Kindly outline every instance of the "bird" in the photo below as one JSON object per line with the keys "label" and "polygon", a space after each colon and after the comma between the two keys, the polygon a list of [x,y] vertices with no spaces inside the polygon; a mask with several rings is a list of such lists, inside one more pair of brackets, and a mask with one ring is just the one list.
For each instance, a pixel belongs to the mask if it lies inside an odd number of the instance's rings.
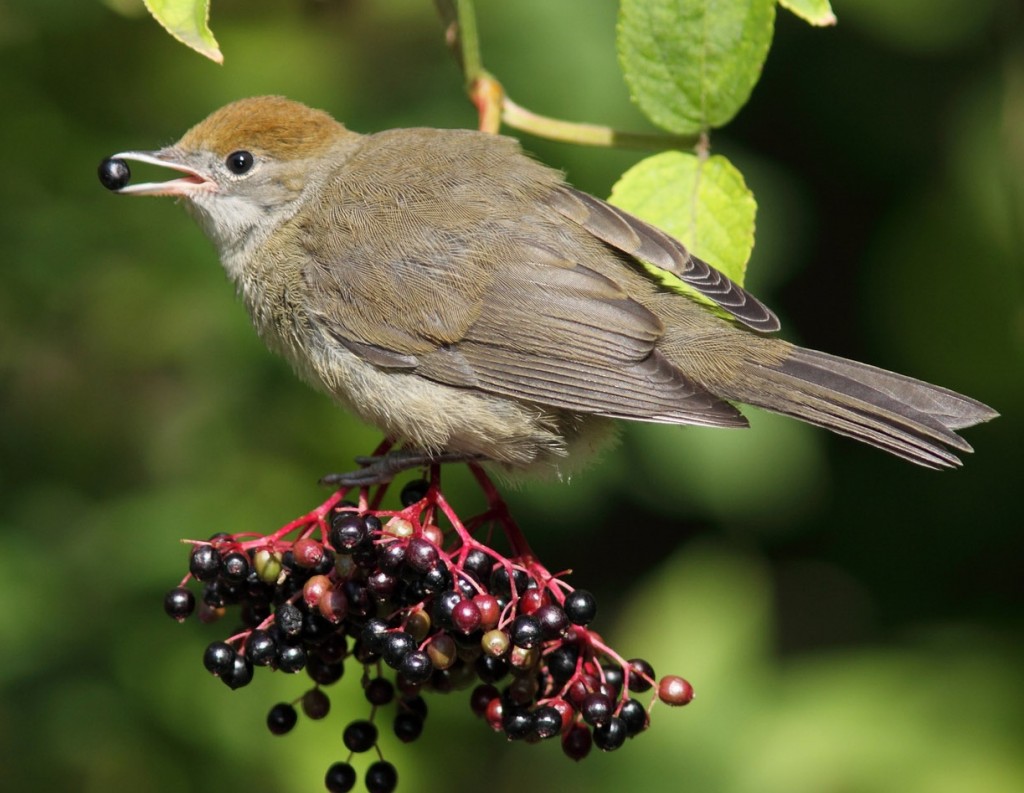
{"label": "bird", "polygon": [[[907,376],[789,343],[775,335],[781,323],[765,304],[655,226],[568,184],[562,173],[531,158],[514,138],[465,129],[406,128],[360,135],[322,111],[276,95],[241,99],[218,109],[165,149],[116,153],[100,162],[103,186],[122,195],[177,196],[211,240],[262,341],[289,361],[299,376],[363,420],[406,445],[351,481],[386,480],[400,470],[436,460],[483,460],[510,471],[568,471],[607,445],[615,420],[731,428],[749,426],[737,405],[752,405],[845,435],[928,469],[953,468],[972,447],[955,432],[999,415],[978,400]],[[180,174],[166,181],[131,184],[129,160],[162,166]],[[670,287],[651,274],[650,266],[678,277],[714,306]]]}

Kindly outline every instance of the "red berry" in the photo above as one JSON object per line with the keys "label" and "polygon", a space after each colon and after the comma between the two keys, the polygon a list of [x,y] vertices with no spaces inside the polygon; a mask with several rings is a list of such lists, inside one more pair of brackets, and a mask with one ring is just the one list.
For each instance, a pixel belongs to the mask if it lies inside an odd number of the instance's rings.
{"label": "red berry", "polygon": [[489,594],[480,594],[473,597],[472,601],[477,607],[480,613],[480,627],[485,631],[490,630],[496,627],[500,618],[501,608],[497,598]]}
{"label": "red berry", "polygon": [[292,552],[296,565],[308,569],[314,568],[322,561],[324,554],[324,547],[317,541],[307,537],[297,540],[292,547]]}
{"label": "red berry", "polygon": [[339,623],[345,618],[348,612],[348,600],[343,590],[331,588],[323,594],[317,604],[318,609],[324,618],[333,623]]}
{"label": "red berry", "polygon": [[558,698],[549,701],[547,704],[559,712],[561,719],[561,732],[564,734],[573,722],[575,715],[575,711],[571,704],[565,700]]}
{"label": "red berry", "polygon": [[478,717],[485,717],[490,702],[500,696],[498,690],[495,686],[488,684],[480,684],[474,688],[470,695],[469,702],[472,712]]}
{"label": "red berry", "polygon": [[694,697],[694,692],[690,683],[681,677],[671,675],[667,675],[658,682],[658,697],[661,701],[673,706],[682,706],[690,703]]}
{"label": "red berry", "polygon": [[592,737],[589,729],[581,725],[575,725],[567,732],[562,736],[562,747],[565,754],[571,759],[578,762],[584,758],[589,754],[592,744]]}
{"label": "red berry", "polygon": [[303,599],[309,608],[315,608],[323,595],[331,589],[332,585],[328,577],[323,575],[315,575],[308,579],[303,586]]}
{"label": "red berry", "polygon": [[477,604],[472,600],[462,599],[456,603],[452,609],[451,618],[452,622],[457,629],[465,634],[471,633],[479,628],[482,620],[481,611]]}
{"label": "red berry", "polygon": [[440,527],[434,524],[429,524],[422,527],[422,536],[434,545],[438,547],[441,547],[444,541],[444,536]]}
{"label": "red berry", "polygon": [[521,595],[518,606],[520,614],[530,615],[537,611],[545,603],[544,594],[542,590],[536,588],[534,589],[529,589]]}
{"label": "red berry", "polygon": [[503,731],[503,704],[500,696],[496,696],[487,704],[484,715],[488,723],[494,731],[499,732]]}

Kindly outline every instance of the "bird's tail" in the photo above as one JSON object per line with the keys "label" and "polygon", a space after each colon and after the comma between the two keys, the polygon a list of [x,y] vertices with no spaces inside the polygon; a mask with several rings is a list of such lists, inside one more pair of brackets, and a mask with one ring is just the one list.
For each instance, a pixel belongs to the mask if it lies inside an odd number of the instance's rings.
{"label": "bird's tail", "polygon": [[808,349],[792,347],[791,354],[780,363],[768,364],[748,363],[742,377],[715,391],[724,397],[793,417],[869,444],[914,463],[933,469],[956,467],[962,463],[952,450],[969,453],[972,447],[953,431],[996,418],[998,413],[982,403],[952,391],[875,367]]}

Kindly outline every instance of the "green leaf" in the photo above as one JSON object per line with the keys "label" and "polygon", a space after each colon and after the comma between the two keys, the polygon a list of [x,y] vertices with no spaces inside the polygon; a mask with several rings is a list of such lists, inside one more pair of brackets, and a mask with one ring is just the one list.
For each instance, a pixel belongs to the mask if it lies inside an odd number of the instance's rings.
{"label": "green leaf", "polygon": [[[670,151],[651,156],[627,171],[613,187],[610,201],[674,236],[690,250],[741,285],[754,242],[756,202],[739,171],[725,158],[719,155],[704,157],[676,151]],[[677,278],[649,264],[648,269],[666,284],[695,298],[709,306],[713,305]]]}
{"label": "green leaf", "polygon": [[651,121],[663,128],[679,134],[690,134],[723,125],[733,118],[746,102],[760,75],[773,35],[776,0],[718,0],[713,3],[703,0],[621,0],[617,46],[622,69],[634,100]]}
{"label": "green leaf", "polygon": [[817,26],[831,26],[836,24],[837,20],[832,10],[829,0],[778,0],[780,5],[811,24]]}
{"label": "green leaf", "polygon": [[144,0],[145,5],[153,16],[175,39],[217,63],[223,63],[223,56],[208,24],[209,14],[209,0]]}

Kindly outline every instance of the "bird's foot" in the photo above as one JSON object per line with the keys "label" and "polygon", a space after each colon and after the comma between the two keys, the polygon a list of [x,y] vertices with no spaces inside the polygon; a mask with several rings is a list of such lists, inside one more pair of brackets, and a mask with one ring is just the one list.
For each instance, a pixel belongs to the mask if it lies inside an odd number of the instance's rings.
{"label": "bird's foot", "polygon": [[355,462],[362,467],[352,472],[327,474],[320,479],[321,484],[340,488],[363,487],[371,487],[388,483],[399,473],[409,470],[444,463],[467,463],[482,462],[485,458],[480,455],[453,452],[437,454],[433,454],[413,449],[400,449],[381,455],[356,457]]}

